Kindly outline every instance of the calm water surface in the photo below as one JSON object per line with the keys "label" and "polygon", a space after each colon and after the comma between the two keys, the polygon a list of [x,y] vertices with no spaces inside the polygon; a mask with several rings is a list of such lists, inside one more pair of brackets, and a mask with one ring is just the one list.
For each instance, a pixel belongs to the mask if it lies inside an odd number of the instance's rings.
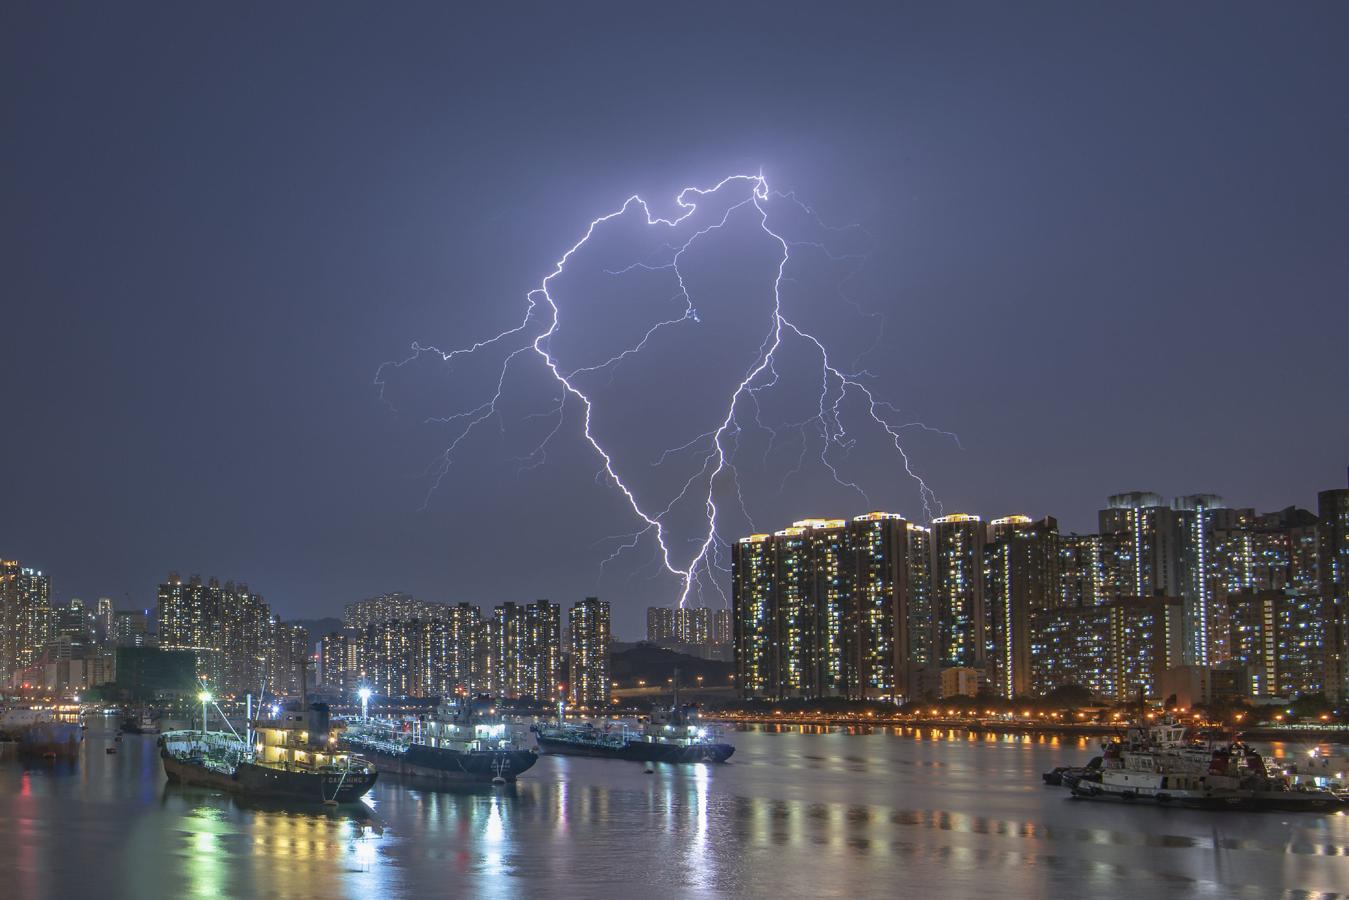
{"label": "calm water surface", "polygon": [[0,763],[0,898],[236,897],[359,898],[450,896],[497,897],[973,897],[1333,897],[1349,895],[1349,815],[1239,815],[1074,802],[1040,783],[1039,773],[1053,765],[1084,762],[1089,753],[1086,743],[928,731],[863,734],[753,731],[732,735],[738,751],[728,766],[659,767],[649,776],[635,763],[544,757],[515,787],[425,792],[383,779],[357,810],[298,812],[165,783],[152,737],[126,737],[116,755],[104,754],[113,736],[92,724],[80,765],[68,769]]}

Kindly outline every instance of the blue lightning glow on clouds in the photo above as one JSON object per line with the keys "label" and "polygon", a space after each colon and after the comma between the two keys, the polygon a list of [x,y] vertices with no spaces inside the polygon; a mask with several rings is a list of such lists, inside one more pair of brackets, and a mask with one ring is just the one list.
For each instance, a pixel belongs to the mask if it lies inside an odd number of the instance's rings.
{"label": "blue lightning glow on clouds", "polygon": [[[798,433],[802,445],[801,456],[788,478],[804,464],[809,434],[820,440],[819,460],[837,484],[866,498],[863,488],[839,472],[835,456],[846,454],[857,441],[843,423],[843,405],[850,397],[860,400],[866,411],[866,427],[878,429],[897,454],[905,473],[917,484],[926,517],[940,512],[940,502],[913,466],[900,434],[914,427],[956,437],[918,422],[898,421],[899,409],[874,395],[856,359],[848,372],[834,364],[824,342],[785,315],[781,295],[793,247],[812,248],[835,262],[850,257],[832,254],[821,242],[788,240],[770,226],[769,209],[776,203],[791,204],[817,221],[814,211],[790,193],[771,191],[763,174],[730,176],[709,188],[686,187],[675,197],[679,213],[671,218],[656,217],[641,196],[629,196],[619,208],[591,221],[580,239],[565,252],[537,288],[528,293],[521,323],[488,339],[449,351],[414,343],[410,357],[381,365],[374,378],[383,397],[386,370],[404,367],[427,354],[438,354],[444,362],[501,349],[505,352],[493,392],[477,406],[433,421],[454,426],[454,437],[428,470],[431,480],[428,500],[451,469],[456,451],[477,428],[496,416],[512,362],[522,357],[537,357],[560,387],[558,403],[542,415],[557,417],[554,426],[522,464],[527,468],[543,464],[547,445],[559,432],[569,403],[580,403],[584,437],[601,462],[597,477],[619,491],[639,523],[636,531],[610,538],[619,542],[602,566],[635,546],[648,534],[654,537],[659,565],[678,580],[680,606],[707,587],[726,598],[718,573],[728,571],[725,555],[730,545],[719,532],[721,517],[715,489],[729,480],[740,514],[752,524],[735,463],[742,430],[739,419],[747,402],[752,408],[753,426],[769,433],[769,452],[784,430]],[[642,351],[657,332],[700,319],[680,266],[683,256],[695,242],[727,226],[734,212],[752,210],[758,227],[780,248],[773,285],[771,314],[753,362],[723,403],[716,427],[662,453],[651,465],[662,466],[671,455],[687,453],[700,463],[665,507],[656,509],[641,502],[614,461],[614,454],[592,431],[593,397],[577,384],[577,376],[610,370]],[[729,204],[721,218],[698,229],[682,243],[665,243],[662,261],[636,263],[606,272],[615,276],[638,270],[671,272],[681,311],[650,326],[635,344],[596,364],[566,370],[550,350],[550,340],[558,331],[563,313],[550,287],[603,224],[639,209],[647,226],[675,230],[697,211],[700,200],[724,190],[744,189],[744,198]],[[815,414],[803,421],[773,427],[762,422],[760,395],[779,384],[776,364],[786,341],[800,343],[818,362],[821,380]],[[688,543],[697,547],[684,562],[666,521],[674,509],[693,495],[702,506],[704,527]]]}

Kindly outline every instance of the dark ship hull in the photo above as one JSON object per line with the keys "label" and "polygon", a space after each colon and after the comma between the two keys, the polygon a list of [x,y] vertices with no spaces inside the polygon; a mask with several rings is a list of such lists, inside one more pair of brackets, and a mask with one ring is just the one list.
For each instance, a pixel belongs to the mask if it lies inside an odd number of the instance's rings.
{"label": "dark ship hull", "polygon": [[688,745],[670,744],[648,741],[598,741],[547,735],[538,732],[536,736],[541,752],[553,754],[624,760],[645,763],[724,763],[734,752],[734,747],[728,744],[716,743],[701,743]]}
{"label": "dark ship hull", "polygon": [[17,754],[22,757],[60,758],[73,761],[78,759],[83,738],[80,725],[75,723],[52,721],[43,721],[11,729],[8,736],[15,742]]}
{"label": "dark ship hull", "polygon": [[391,751],[376,743],[347,738],[342,742],[348,750],[359,753],[376,765],[380,772],[422,782],[458,784],[492,782],[498,777],[510,783],[536,763],[538,755],[534,750],[490,750],[462,751],[413,743],[403,752]]}
{"label": "dark ship hull", "polygon": [[1346,804],[1342,799],[1327,791],[1293,790],[1216,789],[1210,792],[1194,791],[1167,791],[1145,792],[1103,788],[1098,776],[1064,773],[1061,784],[1069,788],[1074,799],[1135,803],[1139,802],[1211,810],[1304,812],[1318,812],[1336,809]]}
{"label": "dark ship hull", "polygon": [[378,773],[326,773],[293,771],[243,762],[231,775],[176,756],[161,747],[161,755],[166,775],[171,782],[216,789],[252,797],[280,799],[316,803],[353,803],[371,789]]}

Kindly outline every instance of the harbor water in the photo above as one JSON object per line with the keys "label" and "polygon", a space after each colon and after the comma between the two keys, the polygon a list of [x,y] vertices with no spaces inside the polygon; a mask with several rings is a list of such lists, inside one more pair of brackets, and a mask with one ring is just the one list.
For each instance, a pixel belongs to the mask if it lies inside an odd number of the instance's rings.
{"label": "harbor water", "polygon": [[269,897],[301,898],[470,897],[864,897],[1334,897],[1349,894],[1349,814],[1235,814],[1075,801],[1041,783],[1040,773],[1056,765],[1081,764],[1093,752],[1086,739],[968,734],[962,731],[762,729],[729,733],[737,751],[729,765],[658,766],[648,775],[638,763],[546,756],[514,785],[433,793],[381,778],[362,804],[334,809],[288,807],[166,784],[153,736],[127,736],[117,743],[110,723],[91,722],[78,765],[8,761],[0,766],[0,895],[14,898]]}

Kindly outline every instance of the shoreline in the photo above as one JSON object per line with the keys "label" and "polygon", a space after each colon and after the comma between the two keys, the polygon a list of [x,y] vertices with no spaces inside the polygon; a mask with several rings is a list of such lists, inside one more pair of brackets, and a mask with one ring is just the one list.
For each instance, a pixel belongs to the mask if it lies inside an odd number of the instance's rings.
{"label": "shoreline", "polygon": [[[704,720],[725,725],[787,725],[791,726],[897,728],[964,730],[974,734],[1074,735],[1087,737],[1110,735],[1124,730],[1125,723],[1040,723],[944,717],[911,718],[863,716],[843,714],[814,716],[792,715],[729,715],[704,712]],[[1318,728],[1301,728],[1282,726],[1257,726],[1236,731],[1249,740],[1266,740],[1349,743],[1349,726]],[[1218,725],[1205,727],[1228,728]]]}

